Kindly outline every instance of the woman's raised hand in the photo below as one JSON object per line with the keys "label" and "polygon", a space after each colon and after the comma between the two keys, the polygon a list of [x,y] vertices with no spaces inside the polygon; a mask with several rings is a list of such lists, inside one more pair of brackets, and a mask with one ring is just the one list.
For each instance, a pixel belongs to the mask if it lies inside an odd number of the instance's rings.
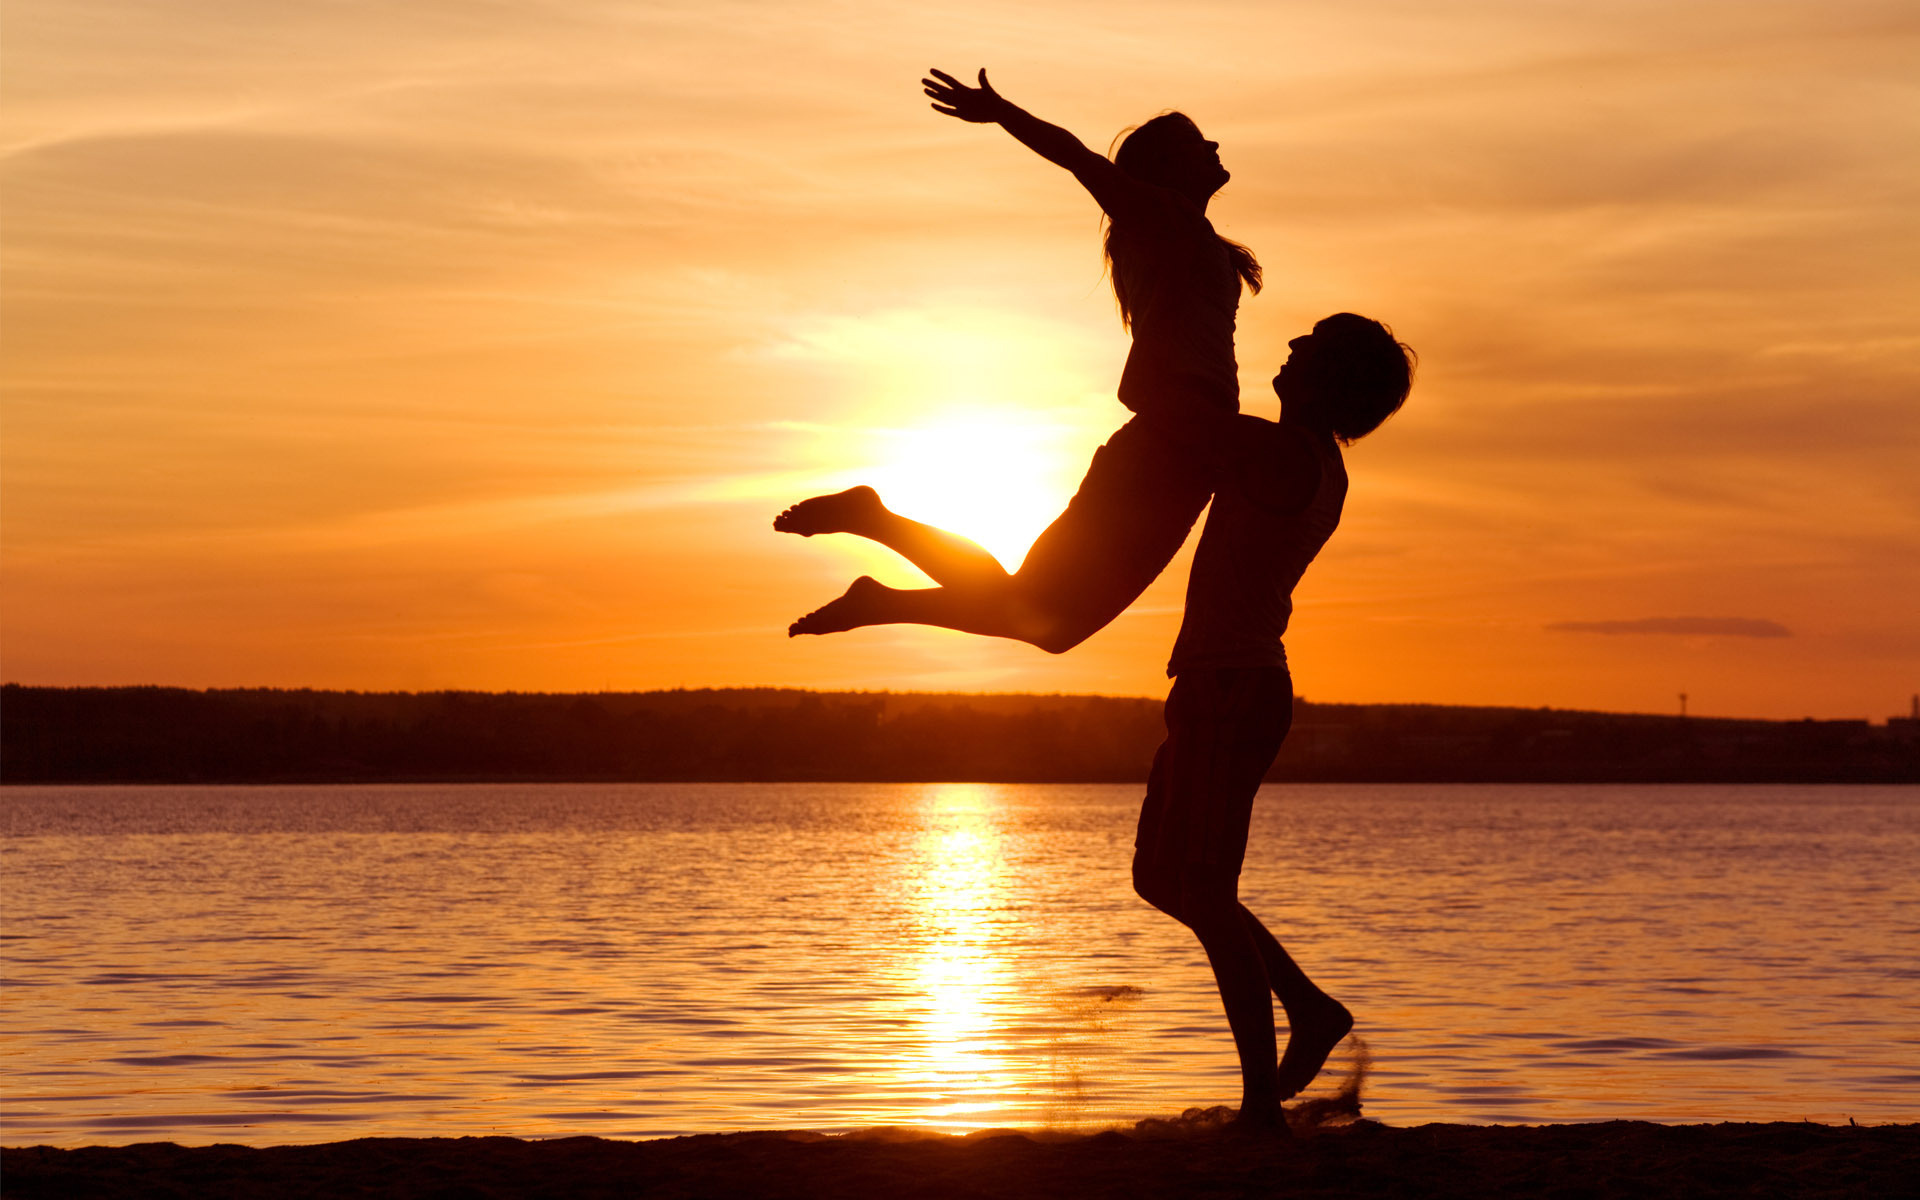
{"label": "woman's raised hand", "polygon": [[937,69],[931,69],[931,77],[922,79],[924,93],[934,101],[932,107],[937,111],[972,123],[990,123],[998,120],[1010,106],[993,88],[983,67],[978,74],[979,87],[972,87]]}

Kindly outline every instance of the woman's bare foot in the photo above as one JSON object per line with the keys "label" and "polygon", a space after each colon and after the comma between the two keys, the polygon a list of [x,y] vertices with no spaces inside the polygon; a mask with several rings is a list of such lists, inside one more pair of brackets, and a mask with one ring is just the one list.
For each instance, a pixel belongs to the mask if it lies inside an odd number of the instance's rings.
{"label": "woman's bare foot", "polygon": [[873,488],[862,485],[837,493],[803,500],[782,512],[773,521],[774,530],[805,536],[828,533],[867,533],[886,510]]}
{"label": "woman's bare foot", "polygon": [[861,576],[854,581],[842,596],[797,620],[789,628],[789,637],[805,634],[827,634],[841,632],[879,622],[879,606],[884,595],[889,589],[868,576]]}
{"label": "woman's bare foot", "polygon": [[1305,1014],[1289,1012],[1290,1030],[1288,1041],[1278,1066],[1278,1090],[1282,1099],[1290,1099],[1306,1088],[1320,1072],[1333,1050],[1351,1032],[1353,1021],[1350,1012],[1338,1002],[1329,997]]}

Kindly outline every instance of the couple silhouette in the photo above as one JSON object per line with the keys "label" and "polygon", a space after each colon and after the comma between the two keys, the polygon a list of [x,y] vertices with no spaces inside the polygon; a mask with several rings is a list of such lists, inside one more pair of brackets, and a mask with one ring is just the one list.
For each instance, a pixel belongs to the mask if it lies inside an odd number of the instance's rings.
{"label": "couple silhouette", "polygon": [[[968,122],[999,125],[1027,148],[1072,173],[1105,214],[1105,254],[1122,320],[1133,336],[1117,397],[1133,414],[1095,454],[1076,494],[1012,573],[975,542],[895,513],[867,486],[805,500],[778,515],[775,529],[800,536],[847,532],[886,545],[922,570],[938,586],[897,590],[862,575],[842,596],[792,623],[789,636],[829,634],[879,624],[921,624],[1022,641],[1062,654],[1114,620],[1168,565],[1210,499],[1212,505],[1194,557],[1181,626],[1170,658],[1165,740],[1155,754],[1138,827],[1132,877],[1139,896],[1195,933],[1213,970],[1240,1060],[1244,1095],[1234,1124],[1245,1131],[1287,1135],[1281,1102],[1306,1088],[1353,1025],[1349,1011],[1312,981],[1236,894],[1254,798],[1289,729],[1294,695],[1283,645],[1294,586],[1339,523],[1348,484],[1340,447],[1373,431],[1403,404],[1411,385],[1412,353],[1380,323],[1347,312],[1329,316],[1295,339],[1273,385],[1281,404],[1278,422],[1240,413],[1233,333],[1241,288],[1259,291],[1262,272],[1251,250],[1219,235],[1205,216],[1209,200],[1229,179],[1214,143],[1180,112],[1162,113],[1127,133],[1110,160],[998,95],[981,69],[975,87],[935,69],[922,84],[936,111]],[[1273,998],[1286,1014],[1289,1037],[1278,1053]]]}

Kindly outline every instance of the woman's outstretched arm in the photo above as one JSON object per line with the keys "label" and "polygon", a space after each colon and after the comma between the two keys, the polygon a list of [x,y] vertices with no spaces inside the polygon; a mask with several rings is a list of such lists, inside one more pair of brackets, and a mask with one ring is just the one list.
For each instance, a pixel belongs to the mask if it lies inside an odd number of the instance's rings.
{"label": "woman's outstretched arm", "polygon": [[1072,132],[1037,118],[1001,96],[991,85],[983,68],[978,72],[978,87],[967,85],[935,68],[922,82],[925,94],[932,99],[935,111],[972,123],[997,123],[1016,139],[1042,157],[1072,173],[1112,218],[1120,215],[1119,211],[1138,205],[1154,190],[1127,175],[1108,159],[1086,147]]}

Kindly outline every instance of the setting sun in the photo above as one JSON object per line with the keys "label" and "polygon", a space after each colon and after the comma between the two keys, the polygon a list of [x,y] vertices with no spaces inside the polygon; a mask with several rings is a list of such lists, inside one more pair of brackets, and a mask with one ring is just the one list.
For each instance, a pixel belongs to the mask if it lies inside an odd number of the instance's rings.
{"label": "setting sun", "polygon": [[974,414],[951,414],[914,428],[882,431],[877,439],[885,456],[871,481],[893,511],[973,539],[993,553],[1009,570],[1016,569],[1033,541],[1071,497],[1076,476],[1085,463],[1073,458],[1075,431],[1009,410]]}

